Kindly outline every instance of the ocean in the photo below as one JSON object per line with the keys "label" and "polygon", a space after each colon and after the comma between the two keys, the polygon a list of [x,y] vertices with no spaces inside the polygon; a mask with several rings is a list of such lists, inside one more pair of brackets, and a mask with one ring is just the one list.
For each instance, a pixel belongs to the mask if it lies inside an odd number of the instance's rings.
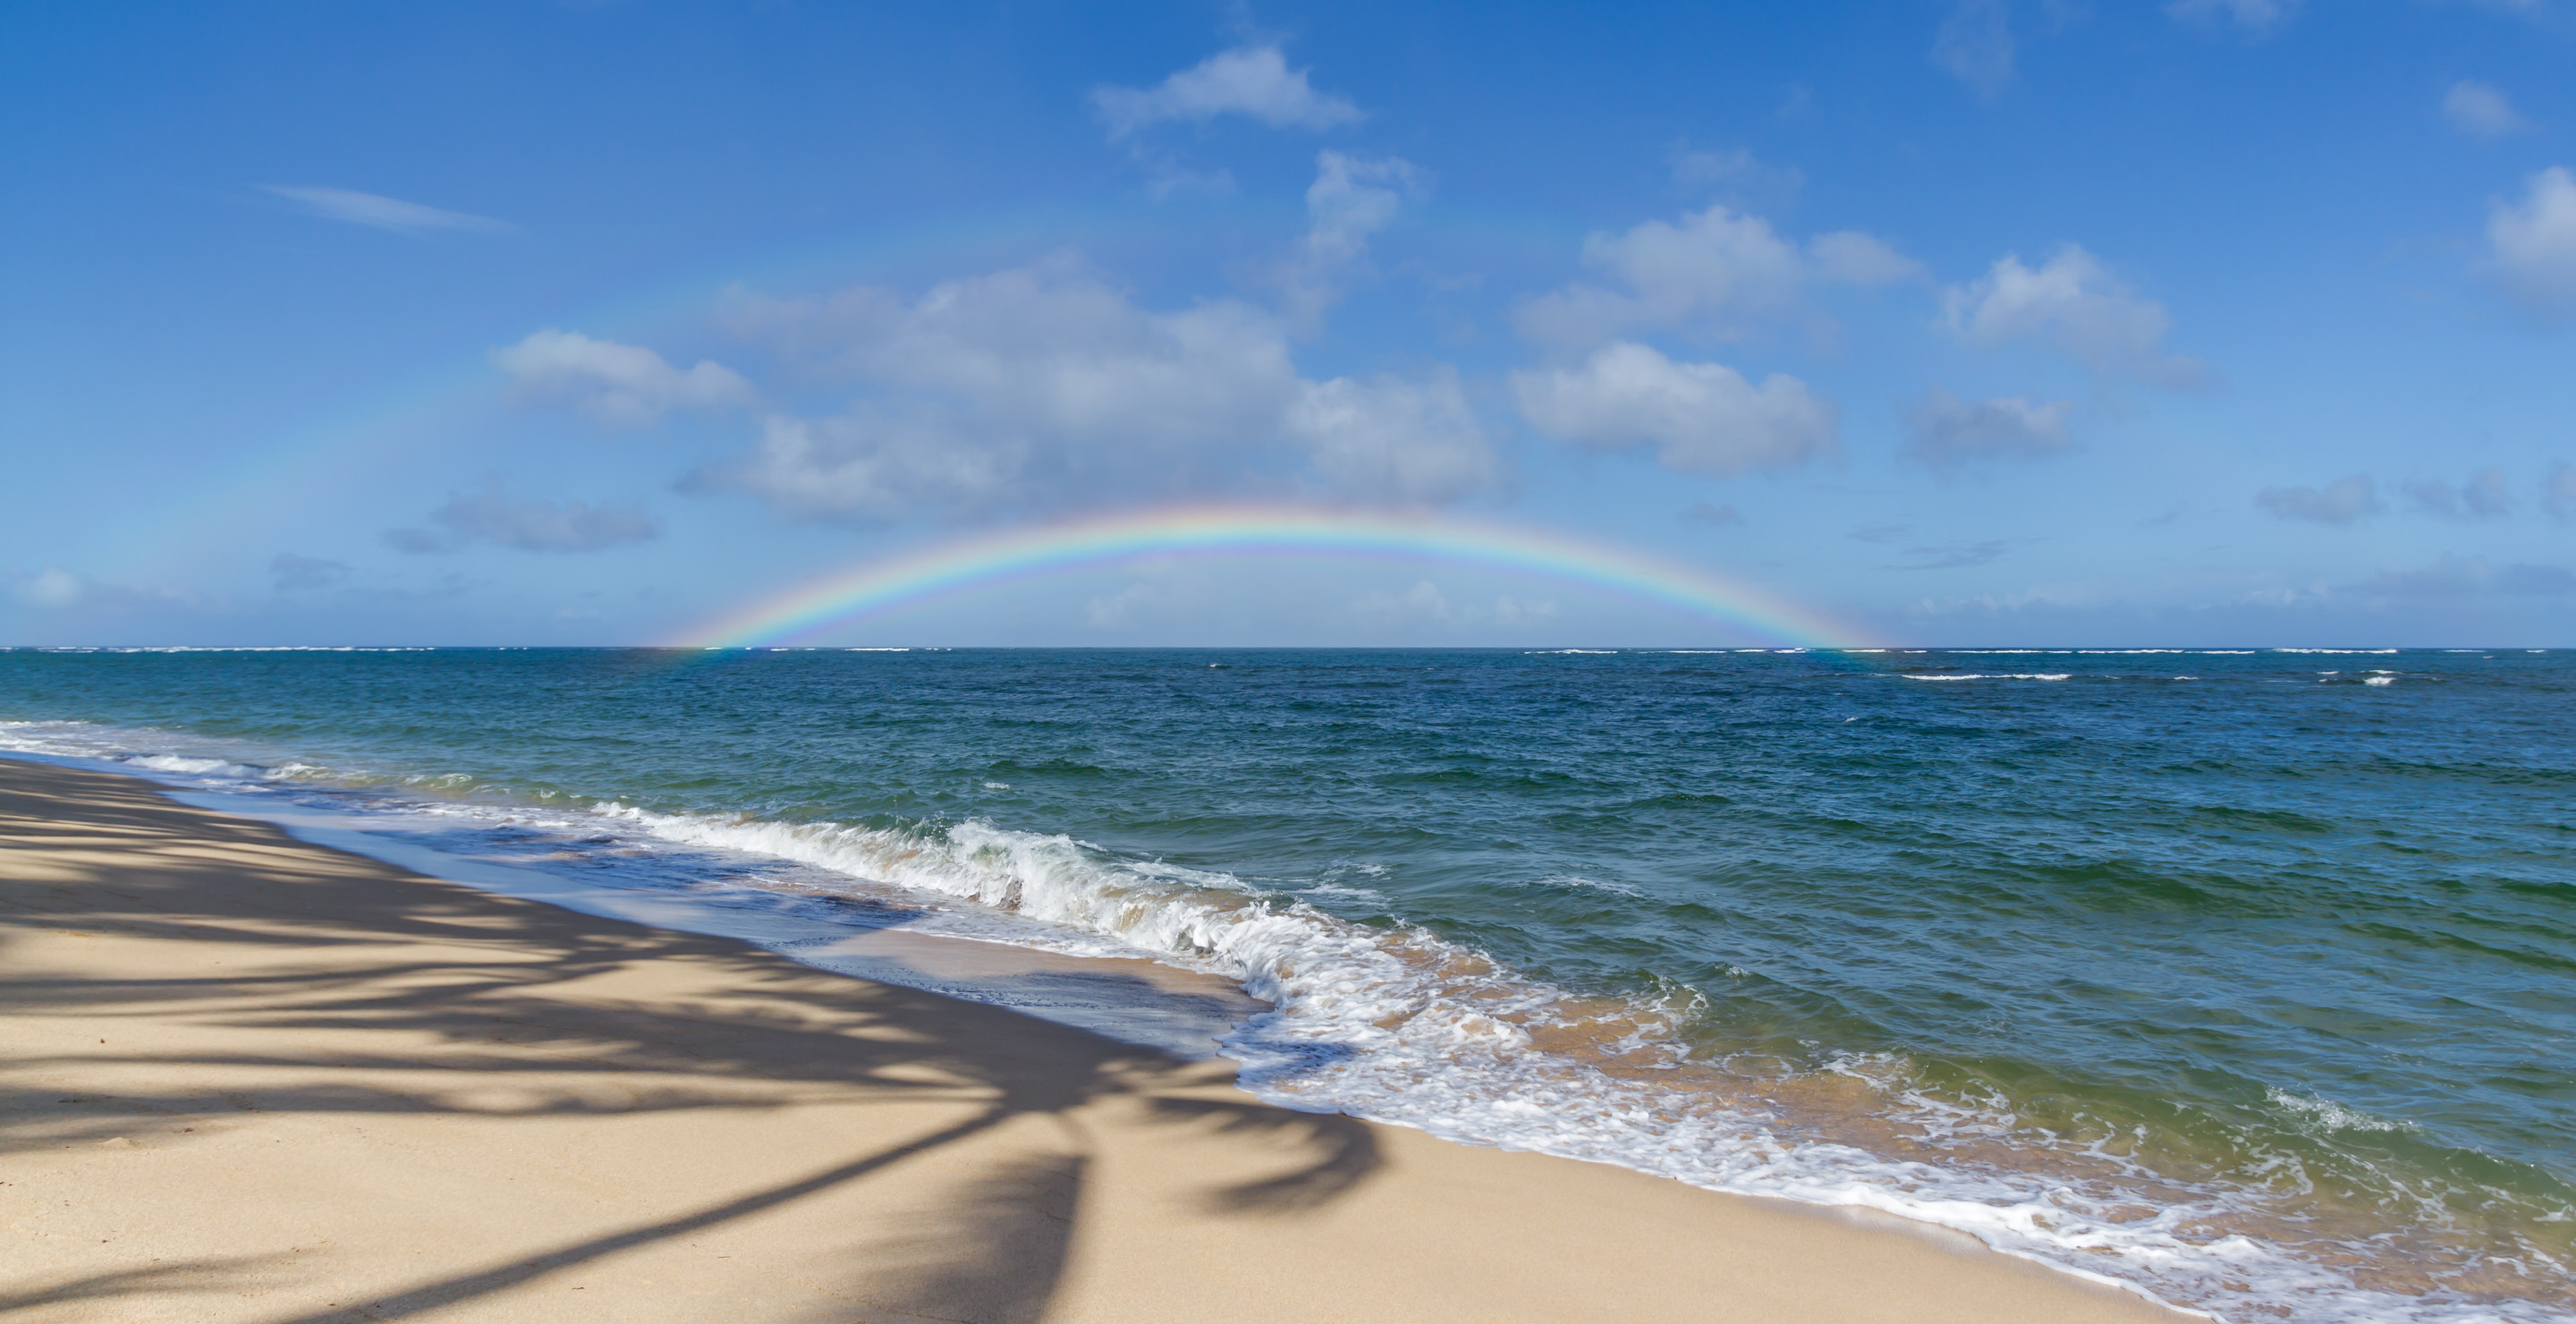
{"label": "ocean", "polygon": [[1087,650],[13,650],[0,651],[0,750],[104,763],[462,860],[501,860],[639,894],[769,900],[823,925],[902,928],[1220,973],[1268,1005],[1223,1029],[1249,1089],[1271,1101],[1641,1169],[1717,1189],[1894,1211],[2233,1321],[2576,1320],[2576,653],[2515,650],[2005,650],[1113,651]]}

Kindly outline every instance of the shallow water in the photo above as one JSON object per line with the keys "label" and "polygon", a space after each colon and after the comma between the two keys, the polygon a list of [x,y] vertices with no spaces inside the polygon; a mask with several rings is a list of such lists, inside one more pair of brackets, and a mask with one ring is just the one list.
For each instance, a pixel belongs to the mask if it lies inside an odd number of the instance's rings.
{"label": "shallow water", "polygon": [[374,830],[636,889],[755,888],[841,917],[1088,954],[1138,954],[1229,977],[1277,1005],[1228,1040],[1256,1091],[1474,1139],[1615,1161],[1711,1186],[1903,1211],[2234,1319],[2576,1319],[2576,722],[2576,653],[2480,652],[801,652],[495,651],[151,653],[0,651],[0,747],[121,760],[164,776],[367,814]]}

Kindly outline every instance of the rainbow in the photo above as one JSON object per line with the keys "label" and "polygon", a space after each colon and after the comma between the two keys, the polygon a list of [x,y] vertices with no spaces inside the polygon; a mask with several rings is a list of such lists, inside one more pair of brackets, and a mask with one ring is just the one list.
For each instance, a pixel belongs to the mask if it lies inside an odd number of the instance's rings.
{"label": "rainbow", "polygon": [[1520,527],[1442,516],[1392,514],[1285,505],[1199,505],[1135,511],[967,538],[830,572],[690,631],[666,646],[703,649],[773,647],[809,641],[878,613],[1009,583],[1151,556],[1311,556],[1471,564],[1613,592],[1713,622],[1766,641],[1798,647],[1862,648],[1849,630],[1741,584],[1630,550]]}

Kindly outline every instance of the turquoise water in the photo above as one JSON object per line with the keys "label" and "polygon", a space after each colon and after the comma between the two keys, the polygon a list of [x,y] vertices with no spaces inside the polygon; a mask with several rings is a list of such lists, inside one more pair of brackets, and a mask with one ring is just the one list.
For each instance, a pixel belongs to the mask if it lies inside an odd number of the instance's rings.
{"label": "turquoise water", "polygon": [[715,655],[643,651],[135,652],[0,651],[0,748],[121,760],[164,775],[396,817],[419,841],[525,854],[634,887],[765,886],[863,924],[903,921],[1083,952],[1144,952],[1232,976],[1279,1006],[1231,1041],[1258,1092],[1480,1140],[1604,1159],[1727,1189],[1875,1205],[1963,1227],[1997,1244],[2238,1319],[2576,1319],[2576,654],[2518,652],[779,652]]}

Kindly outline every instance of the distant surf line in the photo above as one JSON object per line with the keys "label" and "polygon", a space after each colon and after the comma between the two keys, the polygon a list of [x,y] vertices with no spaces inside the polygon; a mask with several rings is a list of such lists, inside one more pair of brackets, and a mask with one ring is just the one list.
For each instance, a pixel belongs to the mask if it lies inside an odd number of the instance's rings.
{"label": "distant surf line", "polygon": [[804,642],[882,612],[1041,577],[1107,566],[1140,556],[1204,557],[1311,556],[1461,564],[1500,569],[1610,591],[1800,647],[1844,649],[1866,646],[1852,632],[1811,611],[1702,570],[1615,546],[1518,526],[1441,516],[1391,514],[1288,505],[1194,504],[1112,514],[960,539],[834,570],[703,624],[668,642],[669,646],[700,649],[765,647]]}

